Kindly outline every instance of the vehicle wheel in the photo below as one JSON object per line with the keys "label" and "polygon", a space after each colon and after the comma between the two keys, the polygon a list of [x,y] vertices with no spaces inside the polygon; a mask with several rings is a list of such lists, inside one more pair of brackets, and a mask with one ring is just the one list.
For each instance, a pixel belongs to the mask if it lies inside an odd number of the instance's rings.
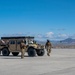
{"label": "vehicle wheel", "polygon": [[19,52],[12,52],[13,56],[18,56]]}
{"label": "vehicle wheel", "polygon": [[0,50],[0,54],[1,56],[1,52]]}
{"label": "vehicle wheel", "polygon": [[5,56],[9,56],[10,53],[8,49],[6,48],[5,47],[2,51],[2,55]]}
{"label": "vehicle wheel", "polygon": [[38,56],[43,56],[45,54],[45,50],[43,48],[41,51],[40,49],[37,53]]}
{"label": "vehicle wheel", "polygon": [[33,48],[29,48],[28,51],[28,56],[32,57],[36,56],[36,50]]}

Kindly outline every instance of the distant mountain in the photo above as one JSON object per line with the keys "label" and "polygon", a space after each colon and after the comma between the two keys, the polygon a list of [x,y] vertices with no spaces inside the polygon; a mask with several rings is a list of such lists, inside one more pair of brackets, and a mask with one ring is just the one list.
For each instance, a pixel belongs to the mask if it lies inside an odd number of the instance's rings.
{"label": "distant mountain", "polygon": [[[66,38],[68,39],[57,41],[51,41],[52,44],[52,48],[66,48],[71,49],[75,49],[75,39],[70,38]],[[40,44],[45,45],[46,41],[41,41],[37,40],[36,42]]]}
{"label": "distant mountain", "polygon": [[66,39],[59,42],[71,43],[75,42],[75,39],[69,38]]}
{"label": "distant mountain", "polygon": [[[75,44],[75,39],[70,38],[66,38],[68,39],[57,41],[52,41],[50,42],[54,45],[60,45],[61,44],[68,45],[73,44],[71,45]],[[45,41],[41,41],[37,40],[36,42],[40,44],[44,44],[43,45],[47,42]]]}

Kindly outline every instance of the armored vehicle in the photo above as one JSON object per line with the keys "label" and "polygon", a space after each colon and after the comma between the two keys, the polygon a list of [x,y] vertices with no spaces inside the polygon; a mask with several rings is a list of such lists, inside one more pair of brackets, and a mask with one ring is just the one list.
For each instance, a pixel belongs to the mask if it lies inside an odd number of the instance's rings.
{"label": "armored vehicle", "polygon": [[16,56],[21,52],[20,45],[21,42],[23,39],[26,45],[26,51],[28,54],[28,56],[34,56],[38,55],[39,56],[43,56],[45,52],[44,50],[44,46],[41,45],[36,43],[34,40],[34,37],[26,36],[20,36],[16,37],[1,37],[0,44],[0,50],[3,56],[9,56],[10,52],[11,54],[12,52],[13,56]]}

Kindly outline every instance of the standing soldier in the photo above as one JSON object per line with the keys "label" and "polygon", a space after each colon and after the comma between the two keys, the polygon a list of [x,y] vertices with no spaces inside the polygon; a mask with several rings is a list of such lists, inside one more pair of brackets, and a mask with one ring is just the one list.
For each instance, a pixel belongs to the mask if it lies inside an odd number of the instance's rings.
{"label": "standing soldier", "polygon": [[23,59],[24,58],[25,50],[26,45],[25,44],[23,39],[20,44],[21,52],[21,58]]}
{"label": "standing soldier", "polygon": [[51,51],[51,47],[52,47],[51,43],[48,39],[45,45],[45,47],[47,51],[47,55],[50,56]]}

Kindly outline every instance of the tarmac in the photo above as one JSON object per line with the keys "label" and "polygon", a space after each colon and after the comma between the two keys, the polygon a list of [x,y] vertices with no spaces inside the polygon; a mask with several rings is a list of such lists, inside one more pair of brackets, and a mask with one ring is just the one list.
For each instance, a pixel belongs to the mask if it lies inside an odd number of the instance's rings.
{"label": "tarmac", "polygon": [[24,59],[21,59],[20,54],[18,55],[20,56],[13,56],[12,54],[9,56],[4,56],[0,55],[0,75],[74,75],[75,73],[75,49],[52,49],[51,56],[47,56],[46,52],[44,56],[29,57],[28,56],[26,53]]}

